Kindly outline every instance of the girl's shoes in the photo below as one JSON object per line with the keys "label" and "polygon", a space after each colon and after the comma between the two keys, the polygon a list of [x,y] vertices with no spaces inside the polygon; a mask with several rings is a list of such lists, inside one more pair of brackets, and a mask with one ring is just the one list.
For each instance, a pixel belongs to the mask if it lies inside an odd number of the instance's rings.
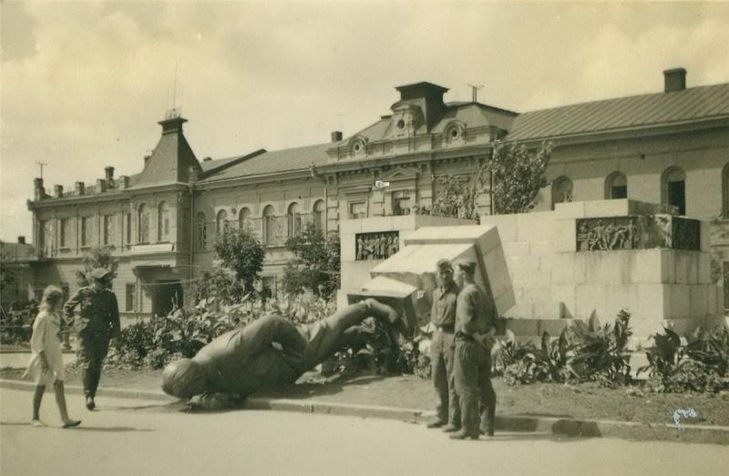
{"label": "girl's shoes", "polygon": [[33,419],[31,423],[32,426],[35,427],[45,427],[46,425],[44,423],[37,419]]}

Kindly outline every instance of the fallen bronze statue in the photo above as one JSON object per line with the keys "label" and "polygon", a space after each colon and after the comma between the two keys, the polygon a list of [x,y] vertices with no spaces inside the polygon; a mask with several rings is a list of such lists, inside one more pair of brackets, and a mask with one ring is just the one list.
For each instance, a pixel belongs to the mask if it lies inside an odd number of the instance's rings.
{"label": "fallen bronze statue", "polygon": [[345,344],[346,331],[369,317],[383,321],[394,331],[407,335],[412,331],[394,308],[370,297],[355,304],[351,304],[325,319],[306,325],[296,325],[280,315],[270,314],[242,328],[222,334],[204,347],[191,359],[183,359],[170,363],[164,370],[162,388],[169,395],[186,399],[205,394],[231,394],[243,398],[259,390],[295,383],[300,376],[331,356]]}

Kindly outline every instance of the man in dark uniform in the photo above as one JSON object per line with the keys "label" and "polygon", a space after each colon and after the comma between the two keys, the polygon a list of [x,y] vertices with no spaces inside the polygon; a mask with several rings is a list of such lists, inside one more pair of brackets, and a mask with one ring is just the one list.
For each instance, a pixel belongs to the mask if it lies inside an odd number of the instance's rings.
{"label": "man in dark uniform", "polygon": [[342,309],[331,316],[311,324],[298,326],[278,314],[270,314],[257,320],[243,328],[224,333],[205,346],[191,359],[183,359],[170,363],[163,372],[162,387],[167,394],[181,398],[188,398],[204,394],[230,394],[244,398],[258,390],[294,383],[302,374],[328,358],[345,343],[345,331],[369,317],[384,320],[407,336],[412,330],[409,325],[399,318],[396,309],[370,298]]}
{"label": "man in dark uniform", "polygon": [[428,424],[427,428],[436,428],[446,425],[443,431],[450,432],[459,430],[461,426],[460,409],[453,382],[453,359],[455,342],[454,338],[456,317],[456,303],[459,289],[453,279],[453,269],[449,260],[441,259],[436,263],[439,285],[433,292],[433,302],[431,310],[431,322],[435,328],[431,342],[431,366],[432,380],[436,393],[436,419]]}
{"label": "man in dark uniform", "polygon": [[120,323],[117,299],[115,295],[109,288],[110,272],[103,268],[96,268],[89,273],[88,278],[92,285],[78,290],[75,295],[68,300],[64,308],[67,318],[73,319],[75,308],[80,305],[79,318],[75,325],[79,338],[79,352],[78,359],[84,371],[82,377],[87,409],[91,410],[95,409],[95,396],[100,379],[103,363],[108,351],[110,338],[117,338],[120,333]]}
{"label": "man in dark uniform", "polygon": [[[457,298],[454,373],[455,390],[458,396],[461,410],[461,430],[450,437],[456,439],[472,438],[478,440],[480,432],[493,436],[494,430],[496,397],[491,382],[491,370],[490,351],[495,330],[496,306],[486,293],[475,285],[474,278],[476,263],[469,261],[458,264],[457,278],[464,284]],[[481,407],[482,413],[478,414]]]}

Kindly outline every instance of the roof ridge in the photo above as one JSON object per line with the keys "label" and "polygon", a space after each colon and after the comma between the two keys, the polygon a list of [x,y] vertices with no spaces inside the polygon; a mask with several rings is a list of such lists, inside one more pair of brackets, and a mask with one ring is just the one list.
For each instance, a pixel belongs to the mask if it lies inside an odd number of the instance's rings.
{"label": "roof ridge", "polygon": [[668,94],[672,95],[677,95],[695,90],[713,88],[722,86],[729,87],[729,83],[716,83],[718,84],[693,86],[680,91],[674,91],[669,93],[665,92],[658,92],[635,94],[626,96],[622,96],[610,98],[593,100],[568,104],[553,107],[531,110],[518,113],[520,115],[545,111],[551,111],[584,105],[591,105],[608,102],[615,101],[632,99],[655,96],[660,96]]}

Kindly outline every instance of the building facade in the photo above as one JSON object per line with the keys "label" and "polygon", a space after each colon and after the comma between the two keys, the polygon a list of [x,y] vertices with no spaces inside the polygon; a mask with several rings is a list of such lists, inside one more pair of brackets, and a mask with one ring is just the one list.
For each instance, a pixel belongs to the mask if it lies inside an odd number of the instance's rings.
{"label": "building facade", "polygon": [[[550,141],[555,145],[547,173],[550,185],[540,192],[536,210],[548,210],[561,201],[631,197],[643,201],[675,205],[681,214],[715,221],[716,267],[729,270],[729,240],[721,231],[729,222],[729,84],[686,88],[684,69],[665,71],[665,90],[659,93],[587,103],[521,114],[475,102],[445,102],[446,88],[425,82],[397,87],[400,97],[391,107],[391,112],[349,138],[333,131],[329,143],[277,151],[259,150],[230,158],[199,161],[182,133],[185,120],[173,111],[163,120],[160,140],[137,174],[117,177],[110,166],[94,185],[77,182],[71,191],[57,185],[48,191],[41,179],[34,180],[34,198],[27,203],[33,214],[33,239],[37,252],[31,263],[34,290],[51,283],[65,285],[72,291],[77,287],[75,276],[85,252],[94,247],[108,247],[120,263],[114,286],[122,312],[131,315],[160,314],[184,299],[189,286],[212,261],[214,239],[226,228],[248,227],[259,235],[267,250],[263,279],[274,289],[290,256],[283,243],[310,222],[326,232],[337,232],[342,219],[422,213],[430,207],[438,193],[438,177],[449,175],[471,179],[479,166],[490,158],[494,140],[516,141],[529,145]],[[481,214],[489,214],[490,201],[487,193],[479,201]]]}

